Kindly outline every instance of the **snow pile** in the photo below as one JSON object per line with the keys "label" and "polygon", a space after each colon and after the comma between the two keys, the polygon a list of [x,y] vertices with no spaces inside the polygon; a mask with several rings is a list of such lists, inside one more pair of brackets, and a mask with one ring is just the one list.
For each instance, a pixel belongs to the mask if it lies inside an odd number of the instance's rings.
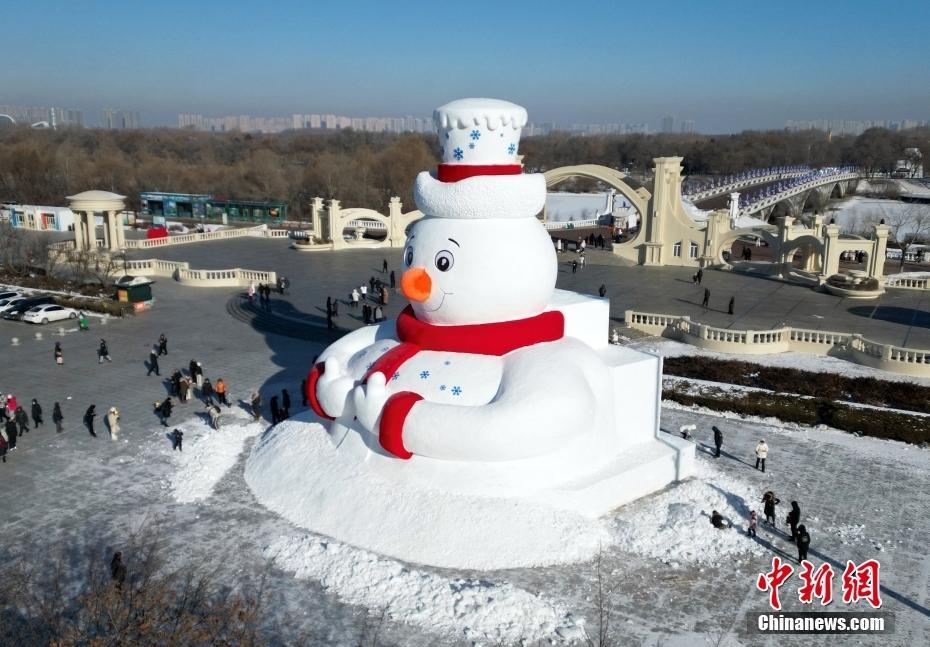
{"label": "snow pile", "polygon": [[601,545],[608,545],[610,538],[605,522],[525,500],[458,495],[425,488],[416,482],[387,481],[366,463],[337,450],[322,426],[312,422],[304,413],[276,426],[273,432],[256,444],[246,465],[245,480],[260,503],[299,526],[387,556],[434,566],[481,570],[579,562],[593,558]]}
{"label": "snow pile", "polygon": [[864,524],[843,524],[837,526],[829,527],[824,530],[824,534],[832,537],[838,540],[844,545],[856,545],[865,541],[865,528]]}
{"label": "snow pile", "polygon": [[182,452],[175,452],[178,466],[170,481],[171,489],[175,500],[181,503],[190,503],[203,500],[211,496],[215,487],[228,471],[235,465],[247,439],[260,434],[264,428],[262,424],[241,419],[241,424],[224,426],[216,432],[202,421],[196,428],[198,435],[193,437],[191,425],[183,425],[178,427],[185,435],[185,441]]}
{"label": "snow pile", "polygon": [[[728,476],[712,467],[699,463],[697,477],[670,488],[656,496],[647,498],[624,507],[616,520],[615,541],[621,549],[658,560],[675,567],[685,563],[707,564],[747,553],[762,555],[765,551],[763,546],[746,535],[749,514],[754,508],[762,521],[761,493],[745,482]],[[710,524],[710,514],[716,509],[734,527],[727,529],[717,529]]]}
{"label": "snow pile", "polygon": [[457,639],[494,644],[515,644],[532,643],[545,638],[556,639],[560,636],[581,633],[568,612],[560,605],[509,584],[472,579],[452,579],[428,572],[412,569],[397,561],[382,558],[367,551],[308,535],[280,538],[264,549],[263,554],[278,567],[295,573],[295,578],[316,580],[346,603],[364,606],[379,614],[383,609],[386,618],[410,624]]}

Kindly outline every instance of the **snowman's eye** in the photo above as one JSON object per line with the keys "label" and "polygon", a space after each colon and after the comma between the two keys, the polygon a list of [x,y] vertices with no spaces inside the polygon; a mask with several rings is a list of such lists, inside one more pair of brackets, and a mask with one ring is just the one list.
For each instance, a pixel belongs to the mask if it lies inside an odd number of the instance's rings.
{"label": "snowman's eye", "polygon": [[408,267],[412,265],[413,261],[413,251],[412,247],[408,247],[405,253],[404,259],[405,263]]}
{"label": "snowman's eye", "polygon": [[435,258],[435,265],[440,271],[445,272],[452,268],[454,262],[454,258],[451,252],[447,250],[443,250],[438,252]]}

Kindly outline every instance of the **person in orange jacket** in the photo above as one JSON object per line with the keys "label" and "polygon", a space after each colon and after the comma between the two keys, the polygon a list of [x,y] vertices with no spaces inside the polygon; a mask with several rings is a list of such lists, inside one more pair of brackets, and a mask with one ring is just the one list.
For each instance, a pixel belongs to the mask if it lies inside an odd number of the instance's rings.
{"label": "person in orange jacket", "polygon": [[226,396],[227,388],[224,380],[221,378],[217,380],[214,386],[214,391],[216,395],[219,402],[226,405],[227,407],[231,406]]}

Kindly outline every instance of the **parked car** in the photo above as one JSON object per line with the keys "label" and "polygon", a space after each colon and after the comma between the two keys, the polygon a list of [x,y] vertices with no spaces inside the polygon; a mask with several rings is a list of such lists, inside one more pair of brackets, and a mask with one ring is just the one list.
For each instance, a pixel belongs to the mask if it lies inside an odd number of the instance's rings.
{"label": "parked car", "polygon": [[22,298],[12,307],[3,312],[3,317],[7,319],[17,320],[21,320],[24,313],[34,307],[49,304],[54,304],[54,299],[51,297],[33,297],[29,298]]}
{"label": "parked car", "polygon": [[19,297],[23,296],[21,292],[15,291],[4,291],[0,293],[0,300],[6,300],[11,299],[15,297]]}
{"label": "parked car", "polygon": [[52,321],[57,321],[67,319],[76,319],[79,313],[74,309],[54,304],[47,304],[33,307],[22,315],[22,320],[26,322],[40,324],[46,324]]}
{"label": "parked car", "polygon": [[26,297],[16,296],[0,300],[0,315],[5,316],[6,312],[7,312],[16,306],[20,303],[27,300]]}

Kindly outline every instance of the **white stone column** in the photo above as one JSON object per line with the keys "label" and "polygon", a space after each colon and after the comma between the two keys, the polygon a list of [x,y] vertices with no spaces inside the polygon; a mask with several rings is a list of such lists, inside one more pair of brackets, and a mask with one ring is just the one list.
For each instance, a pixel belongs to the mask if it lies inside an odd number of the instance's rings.
{"label": "white stone column", "polygon": [[83,226],[84,214],[81,212],[74,212],[74,217],[75,251],[81,251],[84,247],[84,241]]}
{"label": "white stone column", "polygon": [[112,249],[112,234],[110,216],[109,212],[105,211],[103,213],[104,223],[103,232],[104,248],[108,250]]}
{"label": "white stone column", "polygon": [[95,212],[91,211],[90,212],[86,212],[88,237],[88,249],[94,252],[97,248],[97,239],[95,219]]}

